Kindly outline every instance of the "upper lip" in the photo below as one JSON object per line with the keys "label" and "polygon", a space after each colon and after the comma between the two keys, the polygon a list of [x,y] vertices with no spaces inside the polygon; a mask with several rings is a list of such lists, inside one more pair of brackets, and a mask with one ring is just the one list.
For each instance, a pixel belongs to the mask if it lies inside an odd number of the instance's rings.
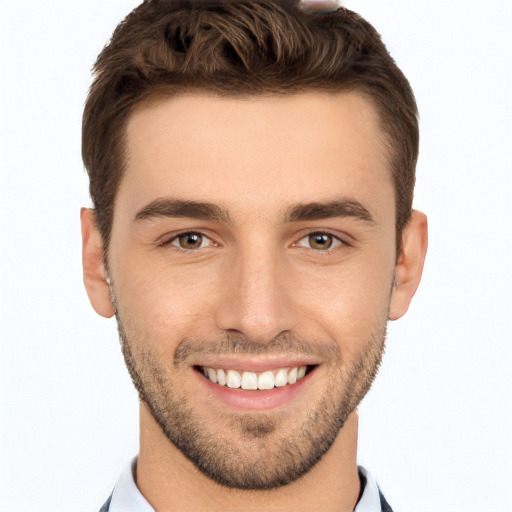
{"label": "upper lip", "polygon": [[283,355],[277,356],[264,356],[248,357],[217,355],[207,355],[202,357],[198,357],[196,361],[192,361],[192,366],[198,366],[217,369],[249,371],[255,373],[282,368],[289,368],[314,365],[318,365],[320,361],[312,356],[296,356],[298,355],[288,356]]}

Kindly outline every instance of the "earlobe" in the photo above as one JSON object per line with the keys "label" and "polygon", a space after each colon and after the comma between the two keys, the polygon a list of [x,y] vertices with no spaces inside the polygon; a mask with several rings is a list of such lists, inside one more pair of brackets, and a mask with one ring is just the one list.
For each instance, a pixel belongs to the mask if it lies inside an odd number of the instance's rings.
{"label": "earlobe", "polygon": [[103,261],[103,243],[101,235],[97,227],[95,214],[94,210],[86,208],[81,208],[82,249],[83,280],[91,305],[98,314],[106,318],[111,318],[114,314],[114,309],[111,300],[108,278]]}
{"label": "earlobe", "polygon": [[395,270],[395,281],[391,297],[389,315],[389,320],[395,320],[403,316],[406,312],[420,282],[424,264],[428,243],[428,228],[426,215],[420,211],[414,210],[409,221],[402,234],[402,247],[397,259]]}

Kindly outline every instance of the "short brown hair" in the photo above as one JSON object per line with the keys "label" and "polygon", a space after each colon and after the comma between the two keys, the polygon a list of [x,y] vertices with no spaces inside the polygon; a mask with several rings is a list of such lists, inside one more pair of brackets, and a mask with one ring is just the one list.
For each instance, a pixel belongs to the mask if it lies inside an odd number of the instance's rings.
{"label": "short brown hair", "polygon": [[90,191],[105,249],[109,244],[115,198],[125,167],[126,123],[135,106],[155,96],[169,96],[193,90],[225,96],[291,94],[309,91],[354,91],[369,99],[376,108],[385,140],[395,189],[397,248],[400,244],[401,233],[411,214],[419,140],[417,106],[409,83],[388,52],[377,31],[357,14],[345,8],[322,14],[307,12],[300,7],[298,0],[145,0],[120,23],[94,65],[94,80],[88,95],[83,116],[82,157],[90,179]]}

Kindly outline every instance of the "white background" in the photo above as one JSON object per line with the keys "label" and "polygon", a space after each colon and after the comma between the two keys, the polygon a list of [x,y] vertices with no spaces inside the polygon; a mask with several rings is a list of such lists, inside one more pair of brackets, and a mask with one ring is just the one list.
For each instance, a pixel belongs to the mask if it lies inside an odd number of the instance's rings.
{"label": "white background", "polygon": [[[397,512],[512,512],[512,336],[511,332],[512,184],[510,157],[511,126],[512,2],[508,0],[428,0],[352,0],[345,3],[374,23],[415,89],[421,114],[421,150],[415,206],[427,212],[430,222],[430,247],[422,285],[407,316],[390,326],[387,355],[374,387],[361,407],[360,462],[372,470]],[[79,206],[90,204],[80,154],[80,117],[94,59],[120,19],[139,2],[128,0],[49,1],[26,0],[21,2],[2,2],[0,7],[1,61],[0,84],[0,327],[1,347],[0,370],[0,511],[5,512],[96,512],[109,493],[121,468],[137,451],[137,400],[120,354],[114,320],[108,321],[94,315],[81,284]]]}

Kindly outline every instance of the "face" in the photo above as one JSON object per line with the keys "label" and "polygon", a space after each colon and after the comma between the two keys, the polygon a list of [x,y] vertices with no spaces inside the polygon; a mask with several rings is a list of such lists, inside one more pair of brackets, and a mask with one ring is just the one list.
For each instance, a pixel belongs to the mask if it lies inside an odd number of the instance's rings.
{"label": "face", "polygon": [[140,108],[131,116],[127,130],[128,167],[116,196],[112,237],[108,255],[111,297],[114,303],[125,359],[140,396],[168,439],[203,472],[223,485],[247,489],[269,489],[292,482],[308,471],[332,445],[345,421],[368,390],[380,365],[396,267],[395,240],[395,201],[392,180],[372,105],[354,94],[309,93],[278,98],[224,99],[211,96],[182,96]]}

